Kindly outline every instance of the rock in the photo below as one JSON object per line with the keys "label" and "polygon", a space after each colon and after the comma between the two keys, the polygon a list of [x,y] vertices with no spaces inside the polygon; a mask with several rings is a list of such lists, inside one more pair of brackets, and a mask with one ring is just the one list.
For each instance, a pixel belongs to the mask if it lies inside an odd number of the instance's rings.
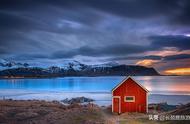
{"label": "rock", "polygon": [[170,112],[169,114],[176,115],[189,115],[190,113],[190,103],[186,103],[188,104],[178,106],[176,110],[175,108],[175,110]]}
{"label": "rock", "polygon": [[165,102],[163,103],[149,104],[148,109],[151,110],[164,111],[170,111],[176,109],[176,105],[169,105]]}
{"label": "rock", "polygon": [[77,108],[82,108],[80,107],[82,106],[77,103],[72,103],[74,104],[70,104],[68,107],[68,109]]}
{"label": "rock", "polygon": [[68,104],[81,103],[86,103],[94,101],[94,100],[89,98],[83,97],[75,97],[77,98],[73,98],[69,100],[68,98],[65,99],[60,102],[62,102]]}

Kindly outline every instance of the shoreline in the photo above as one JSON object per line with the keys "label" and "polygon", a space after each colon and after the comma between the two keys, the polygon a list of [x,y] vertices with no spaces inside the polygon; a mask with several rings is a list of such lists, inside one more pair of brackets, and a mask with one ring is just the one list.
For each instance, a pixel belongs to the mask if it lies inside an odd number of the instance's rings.
{"label": "shoreline", "polygon": [[40,77],[0,77],[0,81],[2,79],[46,79],[61,78],[76,77],[124,77],[133,76],[131,77],[135,76],[134,77],[140,76],[138,77],[145,76],[151,76],[149,77],[154,76],[158,77],[161,76],[190,76],[190,75],[109,75],[95,76],[90,76],[86,75],[82,76],[72,75],[74,76],[54,76],[50,77],[52,76],[46,77],[47,76],[43,77],[44,76]]}
{"label": "shoreline", "polygon": [[169,76],[173,77],[171,76],[175,77],[179,77],[177,76],[182,77],[180,76],[186,77],[190,77],[190,75],[127,75],[129,76],[125,75],[108,75],[102,76],[104,75],[100,76],[87,76],[89,75],[79,76],[76,75],[72,76],[54,76],[50,77],[52,76],[46,77],[47,76],[42,77],[44,76],[40,77],[0,77],[0,80],[4,80],[5,79],[9,80],[14,79],[51,79],[62,78],[77,77],[77,78],[82,77],[126,77],[130,76],[135,77],[141,77],[145,76],[146,78],[146,76],[155,77],[163,77],[167,76],[171,77]]}
{"label": "shoreline", "polygon": [[[111,112],[111,106],[106,107],[104,106],[99,106],[93,103],[81,104],[76,103],[67,105],[61,104],[60,102],[56,101],[52,101],[50,102],[42,100],[0,100],[0,123],[4,123],[25,124],[32,124],[30,123],[37,124],[53,124],[51,123],[62,124],[64,123],[69,124],[114,124],[119,122],[120,123],[124,121],[126,123],[147,124],[147,123],[156,124],[173,124],[174,121],[155,121],[149,120],[149,115],[152,114],[165,115],[163,114],[171,115],[186,114],[190,112],[189,108],[187,111],[188,106],[190,106],[190,104],[182,105],[181,107],[164,110],[164,108],[162,108],[158,107],[159,104],[152,104],[152,108],[149,108],[149,113],[135,113],[137,112],[129,113],[124,113],[119,115]],[[159,105],[163,107],[167,108],[166,104],[164,103]],[[181,124],[182,121],[176,121],[180,124]]]}
{"label": "shoreline", "polygon": [[[82,97],[84,96],[90,99],[93,99],[94,101],[92,103],[102,106],[107,106],[111,105],[111,94],[107,92],[105,93],[92,93],[81,92],[83,93],[75,92],[57,92],[51,93],[53,92],[43,93],[34,93],[28,92],[30,93],[20,93],[12,95],[12,94],[7,95],[3,95],[3,93],[0,97],[0,100],[6,100],[10,99],[15,100],[42,100],[51,102],[52,101],[61,101],[65,99],[70,99],[78,97]],[[149,104],[156,103],[162,103],[167,102],[168,104],[175,105],[185,104],[190,102],[190,95],[170,95],[154,94],[150,94],[149,97]],[[13,91],[11,92],[16,92],[14,91]],[[1,91],[0,93],[1,95]]]}

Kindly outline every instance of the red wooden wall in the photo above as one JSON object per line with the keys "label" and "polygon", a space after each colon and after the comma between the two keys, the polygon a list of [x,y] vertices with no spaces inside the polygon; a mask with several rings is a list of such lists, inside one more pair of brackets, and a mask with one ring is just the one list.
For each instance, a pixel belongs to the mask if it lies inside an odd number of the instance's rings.
{"label": "red wooden wall", "polygon": [[[120,96],[120,103],[121,113],[128,112],[139,112],[146,113],[147,103],[147,92],[132,79],[130,78],[128,78],[125,82],[121,84],[118,88],[114,90],[112,95],[115,96]],[[124,96],[135,96],[135,102],[125,102],[124,100]],[[116,101],[114,97],[113,102],[113,111],[118,113],[117,106],[118,106],[117,103],[117,99]]]}

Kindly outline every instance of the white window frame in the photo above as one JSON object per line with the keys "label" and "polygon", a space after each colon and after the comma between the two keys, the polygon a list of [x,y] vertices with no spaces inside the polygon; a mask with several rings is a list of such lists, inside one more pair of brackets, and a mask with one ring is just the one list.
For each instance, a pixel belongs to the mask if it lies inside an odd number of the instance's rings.
{"label": "white window frame", "polygon": [[[124,96],[124,102],[135,102],[135,96]],[[132,97],[133,99],[134,100],[129,100],[125,99],[128,97]]]}

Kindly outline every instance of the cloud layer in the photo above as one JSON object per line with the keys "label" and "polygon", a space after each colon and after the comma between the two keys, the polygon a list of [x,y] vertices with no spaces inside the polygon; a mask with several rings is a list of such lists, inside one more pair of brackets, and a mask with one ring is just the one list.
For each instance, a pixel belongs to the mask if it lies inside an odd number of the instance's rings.
{"label": "cloud layer", "polygon": [[[127,64],[134,64],[138,61],[145,59],[157,60],[161,63],[162,67],[159,67],[159,63],[157,63],[156,68],[162,71],[163,63],[165,68],[170,67],[170,62],[179,61],[183,64],[189,59],[190,41],[190,37],[188,37],[190,33],[190,0],[129,0],[103,0],[99,1],[95,0],[18,0],[0,0],[0,58],[21,61],[25,61],[40,62],[41,60],[54,61],[62,59],[75,59],[80,61],[93,63],[98,62],[116,61]],[[170,56],[162,52],[166,49],[171,49],[175,49]],[[163,54],[156,55],[154,51],[158,51]]]}

